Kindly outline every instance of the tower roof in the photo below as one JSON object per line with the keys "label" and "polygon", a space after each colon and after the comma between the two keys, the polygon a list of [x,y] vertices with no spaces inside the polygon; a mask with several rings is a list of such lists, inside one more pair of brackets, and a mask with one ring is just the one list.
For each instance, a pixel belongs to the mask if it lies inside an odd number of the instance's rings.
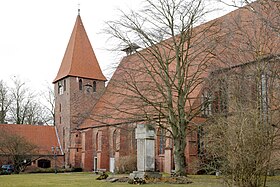
{"label": "tower roof", "polygon": [[72,32],[68,45],[66,50],[60,67],[56,77],[53,82],[54,83],[65,77],[70,76],[81,77],[86,78],[107,81],[101,70],[98,62],[84,27],[81,18],[79,14],[78,14],[75,25]]}

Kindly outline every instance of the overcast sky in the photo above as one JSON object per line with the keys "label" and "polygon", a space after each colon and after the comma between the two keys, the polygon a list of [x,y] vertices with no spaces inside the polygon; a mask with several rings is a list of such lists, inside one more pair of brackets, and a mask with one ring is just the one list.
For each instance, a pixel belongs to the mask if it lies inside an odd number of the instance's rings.
{"label": "overcast sky", "polygon": [[106,77],[108,77],[110,72],[108,68],[119,60],[116,55],[107,50],[106,41],[108,36],[102,35],[102,29],[104,29],[104,22],[115,19],[118,14],[118,9],[126,10],[138,8],[141,0],[103,0],[99,1],[95,0],[5,0],[0,3],[1,8],[0,15],[1,22],[0,37],[0,79],[9,82],[13,76],[17,76],[24,82],[28,83],[32,89],[43,89],[48,84],[50,85],[57,73],[67,46],[76,18],[78,11],[78,4],[80,4],[81,13],[81,17],[90,40],[100,65]]}

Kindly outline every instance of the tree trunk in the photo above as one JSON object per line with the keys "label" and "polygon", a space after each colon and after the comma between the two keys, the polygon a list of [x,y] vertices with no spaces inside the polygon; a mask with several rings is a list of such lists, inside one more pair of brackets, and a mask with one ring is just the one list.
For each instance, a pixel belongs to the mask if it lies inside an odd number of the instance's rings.
{"label": "tree trunk", "polygon": [[185,149],[186,145],[185,136],[183,135],[179,135],[181,136],[175,139],[174,140],[174,153],[175,165],[175,169],[176,175],[181,176],[186,176],[187,170],[187,166],[185,154]]}

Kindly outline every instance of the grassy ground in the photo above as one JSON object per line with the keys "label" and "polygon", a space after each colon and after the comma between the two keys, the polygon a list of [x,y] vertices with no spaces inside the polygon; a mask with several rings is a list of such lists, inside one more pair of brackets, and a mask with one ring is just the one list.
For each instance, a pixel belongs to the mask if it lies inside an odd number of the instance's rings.
{"label": "grassy ground", "polygon": [[[30,174],[8,175],[4,175],[0,176],[0,186],[3,187],[16,187],[14,186],[21,187],[61,187],[59,186],[68,187],[91,187],[89,186],[98,187],[105,187],[109,186],[118,187],[131,187],[136,185],[132,185],[125,183],[111,183],[100,181],[95,180],[96,175],[89,173],[66,173],[64,174],[61,173],[57,174]],[[194,182],[191,184],[180,185],[180,184],[175,185],[165,184],[147,184],[143,186],[145,187],[167,186],[178,187],[186,186],[191,187],[225,187],[222,183],[221,179],[214,176],[201,176],[189,176],[190,180]],[[270,187],[280,187],[280,176],[277,177],[269,178],[269,182],[267,186]]]}

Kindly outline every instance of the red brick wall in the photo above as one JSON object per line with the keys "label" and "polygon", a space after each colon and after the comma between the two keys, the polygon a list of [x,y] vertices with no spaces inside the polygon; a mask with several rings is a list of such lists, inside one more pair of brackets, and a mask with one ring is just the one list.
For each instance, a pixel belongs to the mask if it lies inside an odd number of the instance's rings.
{"label": "red brick wall", "polygon": [[84,170],[87,171],[92,171],[93,169],[93,133],[91,129],[88,129],[88,130],[84,132],[85,136],[85,144],[84,146],[85,150],[83,150],[83,152],[85,155],[85,159],[83,165]]}
{"label": "red brick wall", "polygon": [[[66,167],[70,165],[70,160],[72,163],[74,159],[69,156],[73,157],[75,150],[79,147],[75,147],[72,143],[70,133],[73,130],[85,119],[85,117],[91,110],[103,92],[105,87],[105,81],[96,81],[96,92],[93,92],[92,87],[84,86],[88,84],[92,86],[94,80],[74,77],[67,77],[59,81],[54,84],[55,90],[55,124],[58,130],[58,133],[65,156]],[[59,94],[58,89],[59,89],[58,85],[60,81],[63,86],[67,85],[66,86],[66,90],[63,89],[63,94]],[[82,79],[83,90],[79,90],[79,79]],[[79,158],[79,153],[77,153]],[[75,167],[77,164],[75,162]]]}

